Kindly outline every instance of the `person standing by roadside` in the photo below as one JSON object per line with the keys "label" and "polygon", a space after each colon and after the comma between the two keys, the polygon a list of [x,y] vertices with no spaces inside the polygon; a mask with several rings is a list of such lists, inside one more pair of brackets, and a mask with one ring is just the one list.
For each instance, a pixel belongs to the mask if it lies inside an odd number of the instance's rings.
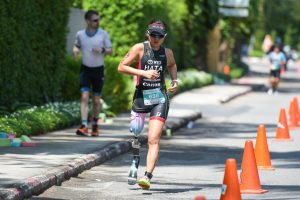
{"label": "person standing by roadside", "polygon": [[273,43],[272,36],[268,34],[267,34],[264,39],[263,41],[262,48],[262,49],[265,54],[269,54],[272,50]]}
{"label": "person standing by roadside", "polygon": [[80,52],[82,52],[82,61],[80,73],[80,80],[81,102],[80,109],[81,107],[81,126],[76,132],[77,135],[88,136],[88,105],[90,90],[92,91],[93,95],[93,116],[92,129],[91,136],[99,136],[99,131],[97,123],[98,117],[100,111],[101,105],[100,101],[101,93],[104,81],[104,55],[112,55],[112,45],[108,33],[104,30],[99,27],[100,17],[98,12],[94,10],[88,10],[84,16],[87,26],[86,28],[78,31],[76,35],[76,38],[73,49],[73,53],[75,57],[79,57]]}
{"label": "person standing by roadside", "polygon": [[274,49],[268,56],[270,63],[270,76],[271,76],[270,80],[270,84],[271,86],[268,92],[269,95],[278,93],[278,91],[277,91],[280,79],[280,72],[282,67],[283,69],[286,61],[285,55],[280,51],[280,46],[275,44]]}
{"label": "person standing by roadside", "polygon": [[[143,130],[146,113],[150,113],[150,117],[148,131],[148,149],[146,170],[144,176],[137,182],[142,189],[150,189],[150,182],[159,154],[159,143],[162,131],[168,114],[169,106],[169,100],[165,83],[165,71],[167,67],[172,81],[168,92],[175,93],[178,85],[177,76],[177,68],[172,50],[162,46],[163,43],[167,34],[167,28],[165,23],[160,20],[150,21],[146,34],[147,41],[135,44],[125,56],[118,66],[118,71],[125,74],[137,76],[136,88],[133,100],[131,115],[131,129],[135,136],[138,136]],[[133,68],[130,66],[133,62],[137,62],[137,68]]]}

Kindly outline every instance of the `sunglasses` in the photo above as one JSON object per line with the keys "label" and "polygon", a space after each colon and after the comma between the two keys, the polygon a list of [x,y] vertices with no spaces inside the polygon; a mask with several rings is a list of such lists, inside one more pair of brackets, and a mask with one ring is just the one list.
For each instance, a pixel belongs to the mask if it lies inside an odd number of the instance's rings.
{"label": "sunglasses", "polygon": [[99,19],[92,19],[94,20],[90,20],[93,22],[99,22]]}
{"label": "sunglasses", "polygon": [[150,34],[150,37],[154,38],[161,39],[165,37],[164,35],[156,34]]}

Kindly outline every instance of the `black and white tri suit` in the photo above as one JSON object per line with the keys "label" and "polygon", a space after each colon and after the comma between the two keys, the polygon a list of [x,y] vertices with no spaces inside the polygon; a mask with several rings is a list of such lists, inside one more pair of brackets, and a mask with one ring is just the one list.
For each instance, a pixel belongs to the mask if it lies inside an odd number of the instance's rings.
{"label": "black and white tri suit", "polygon": [[150,120],[154,119],[159,120],[163,122],[167,119],[169,108],[169,98],[166,91],[165,78],[165,72],[167,65],[167,58],[165,48],[161,46],[159,50],[156,51],[151,48],[149,42],[147,41],[143,43],[144,47],[144,52],[141,60],[137,64],[137,68],[143,70],[155,70],[159,72],[159,77],[154,80],[139,76],[137,78],[136,89],[134,94],[133,101],[132,110],[137,113],[150,113]]}

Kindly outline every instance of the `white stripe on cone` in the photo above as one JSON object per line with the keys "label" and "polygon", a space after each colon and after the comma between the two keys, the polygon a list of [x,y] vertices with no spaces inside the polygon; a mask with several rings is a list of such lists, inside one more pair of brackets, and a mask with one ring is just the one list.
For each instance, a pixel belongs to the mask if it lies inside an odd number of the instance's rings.
{"label": "white stripe on cone", "polygon": [[284,129],[285,129],[285,126],[279,122],[278,123],[277,127]]}

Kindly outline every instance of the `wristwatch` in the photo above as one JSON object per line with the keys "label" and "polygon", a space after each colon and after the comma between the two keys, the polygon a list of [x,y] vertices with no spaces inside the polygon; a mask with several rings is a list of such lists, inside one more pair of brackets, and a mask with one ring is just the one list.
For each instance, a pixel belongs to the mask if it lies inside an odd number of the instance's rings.
{"label": "wristwatch", "polygon": [[171,83],[172,85],[174,81],[175,82],[178,84],[180,82],[176,79],[174,80],[172,80]]}

